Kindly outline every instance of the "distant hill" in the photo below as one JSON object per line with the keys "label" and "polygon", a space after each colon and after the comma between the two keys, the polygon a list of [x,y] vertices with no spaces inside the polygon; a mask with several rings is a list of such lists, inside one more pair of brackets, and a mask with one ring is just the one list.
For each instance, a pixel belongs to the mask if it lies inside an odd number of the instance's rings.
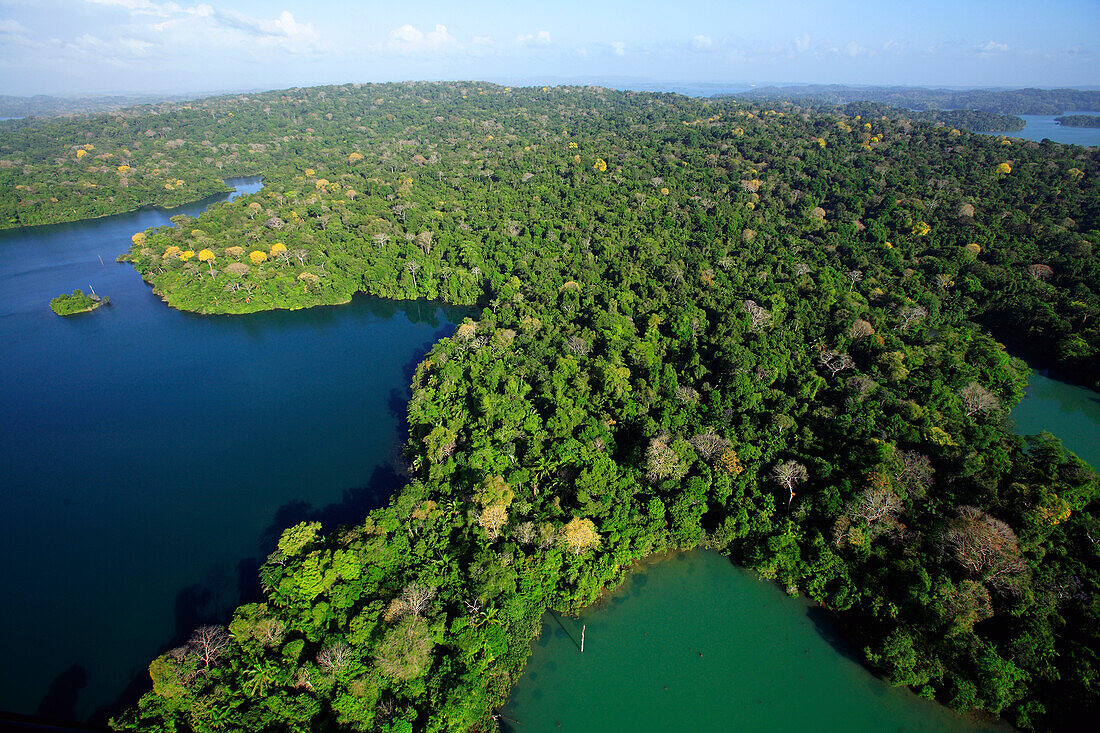
{"label": "distant hill", "polygon": [[90,114],[107,112],[138,105],[192,99],[195,95],[132,95],[61,97],[44,95],[26,96],[0,95],[0,117],[18,118],[25,117],[54,117],[78,114]]}
{"label": "distant hill", "polygon": [[858,87],[838,85],[807,85],[786,87],[768,86],[734,94],[742,99],[776,99],[795,102],[815,101],[839,105],[864,101],[917,110],[941,110],[964,109],[1011,115],[1059,115],[1069,111],[1100,111],[1100,91],[1071,89],[1024,89],[1002,90],[987,89],[957,90],[894,86],[888,87]]}

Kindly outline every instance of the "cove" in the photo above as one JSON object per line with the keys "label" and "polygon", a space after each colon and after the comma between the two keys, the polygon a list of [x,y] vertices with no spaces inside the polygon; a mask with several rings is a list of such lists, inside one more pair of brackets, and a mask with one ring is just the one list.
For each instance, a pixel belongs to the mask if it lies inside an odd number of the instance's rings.
{"label": "cove", "polygon": [[[227,617],[239,600],[257,595],[256,564],[269,552],[282,529],[304,519],[320,519],[327,527],[359,520],[404,481],[396,467],[412,370],[435,340],[449,334],[464,311],[422,302],[398,303],[360,296],[345,306],[206,318],[168,308],[130,267],[114,261],[136,231],[163,224],[177,212],[193,215],[227,197],[223,195],[171,211],[148,209],[108,218],[0,233],[0,436],[0,557],[0,619],[0,711],[60,718],[106,718],[128,686],[148,687],[147,663],[163,648],[180,643],[197,624]],[[111,306],[63,320],[49,311],[48,299],[77,287],[111,297]],[[259,179],[229,180],[239,194],[258,190]]]}
{"label": "cove", "polygon": [[[502,714],[512,733],[600,730],[604,733],[679,730],[717,731],[732,730],[773,731],[806,730],[974,732],[1011,729],[1004,723],[963,718],[947,708],[885,683],[860,664],[861,655],[837,638],[827,614],[806,598],[790,599],[778,586],[738,567],[716,552],[696,551],[648,563],[628,577],[622,587],[575,619],[547,613],[523,674]],[[1093,467],[1100,466],[1100,393],[1032,372],[1024,399],[1011,413],[1018,433],[1026,435],[1048,430]],[[586,624],[584,654],[579,651],[581,629]]]}
{"label": "cove", "polygon": [[[575,619],[547,614],[524,673],[502,715],[512,733],[538,733],[544,731],[736,731],[844,730],[853,732],[979,731],[1008,730],[995,722],[983,724],[957,715],[947,708],[880,681],[832,633],[830,620],[810,601],[789,598],[778,586],[734,565],[717,552],[697,550],[643,566],[628,577],[622,587]],[[584,654],[578,648],[582,624],[586,624]]]}

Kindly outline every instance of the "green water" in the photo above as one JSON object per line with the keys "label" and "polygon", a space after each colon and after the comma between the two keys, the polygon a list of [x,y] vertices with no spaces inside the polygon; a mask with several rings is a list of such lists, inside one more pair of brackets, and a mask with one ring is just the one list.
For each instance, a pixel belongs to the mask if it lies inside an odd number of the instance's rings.
{"label": "green water", "polygon": [[[1005,730],[995,724],[983,725],[960,717],[944,707],[883,683],[829,640],[830,628],[808,601],[788,598],[777,586],[731,564],[716,552],[695,551],[652,565],[632,575],[613,597],[584,613],[580,620],[547,615],[525,672],[503,714],[514,733],[549,731],[761,731],[822,730],[915,732]],[[584,654],[577,648],[582,624],[587,624]]]}
{"label": "green water", "polygon": [[1100,393],[1053,379],[1034,371],[1029,379],[1025,398],[1012,412],[1018,433],[1027,435],[1046,430],[1062,440],[1064,445],[1093,467],[1100,469]]}
{"label": "green water", "polygon": [[[515,733],[546,731],[735,731],[841,730],[850,731],[959,731],[1008,730],[1005,726],[963,718],[944,707],[888,685],[871,674],[834,637],[828,620],[806,600],[788,598],[778,587],[736,567],[716,553],[698,551],[654,564],[631,576],[614,596],[575,619],[547,615],[525,672],[503,714]],[[1100,466],[1100,394],[1033,372],[1024,399],[1011,414],[1019,434],[1034,434],[1046,429],[1094,467]],[[577,649],[582,625],[587,624],[584,654]]]}

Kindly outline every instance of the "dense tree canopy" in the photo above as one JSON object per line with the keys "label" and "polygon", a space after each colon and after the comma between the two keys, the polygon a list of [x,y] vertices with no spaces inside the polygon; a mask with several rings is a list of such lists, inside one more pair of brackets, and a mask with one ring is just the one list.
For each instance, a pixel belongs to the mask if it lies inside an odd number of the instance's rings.
{"label": "dense tree canopy", "polygon": [[[206,100],[164,111],[45,123],[0,141],[4,181],[29,180],[34,192],[4,186],[0,199],[6,217],[63,218],[62,204],[43,199],[42,170],[77,170],[76,153],[129,150],[127,177],[168,175],[211,191],[226,172],[263,174],[264,190],[136,237],[126,257],[171,306],[208,314],[345,302],[357,292],[467,304],[480,309],[418,365],[408,405],[410,483],[360,524],[324,533],[318,524],[289,528],[261,570],[265,600],[238,609],[223,638],[212,630],[153,661],[153,690],[115,724],[139,730],[276,729],[491,730],[546,609],[577,610],[620,581],[633,561],[664,549],[713,548],[835,611],[871,665],[895,681],[961,709],[985,709],[1023,727],[1056,728],[1070,710],[1096,709],[1100,618],[1095,473],[1050,436],[1014,436],[1005,413],[1021,396],[1028,369],[976,325],[1045,349],[1062,369],[1096,380],[1099,165],[1096,150],[1009,141],[889,114],[872,117],[588,88],[509,89],[486,84],[449,83],[317,88]],[[63,196],[117,208],[76,185]],[[117,171],[101,181],[109,197],[124,191]]]}

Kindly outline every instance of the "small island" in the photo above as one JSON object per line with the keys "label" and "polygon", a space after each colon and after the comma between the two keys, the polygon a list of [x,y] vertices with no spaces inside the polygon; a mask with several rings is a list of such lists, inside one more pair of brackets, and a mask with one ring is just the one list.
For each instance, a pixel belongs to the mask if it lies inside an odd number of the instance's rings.
{"label": "small island", "polygon": [[94,293],[87,295],[80,289],[75,289],[72,294],[62,294],[50,300],[50,307],[54,313],[60,316],[68,316],[91,311],[109,302],[108,298],[102,298]]}
{"label": "small island", "polygon": [[1065,115],[1053,118],[1059,125],[1069,127],[1100,128],[1100,115]]}

